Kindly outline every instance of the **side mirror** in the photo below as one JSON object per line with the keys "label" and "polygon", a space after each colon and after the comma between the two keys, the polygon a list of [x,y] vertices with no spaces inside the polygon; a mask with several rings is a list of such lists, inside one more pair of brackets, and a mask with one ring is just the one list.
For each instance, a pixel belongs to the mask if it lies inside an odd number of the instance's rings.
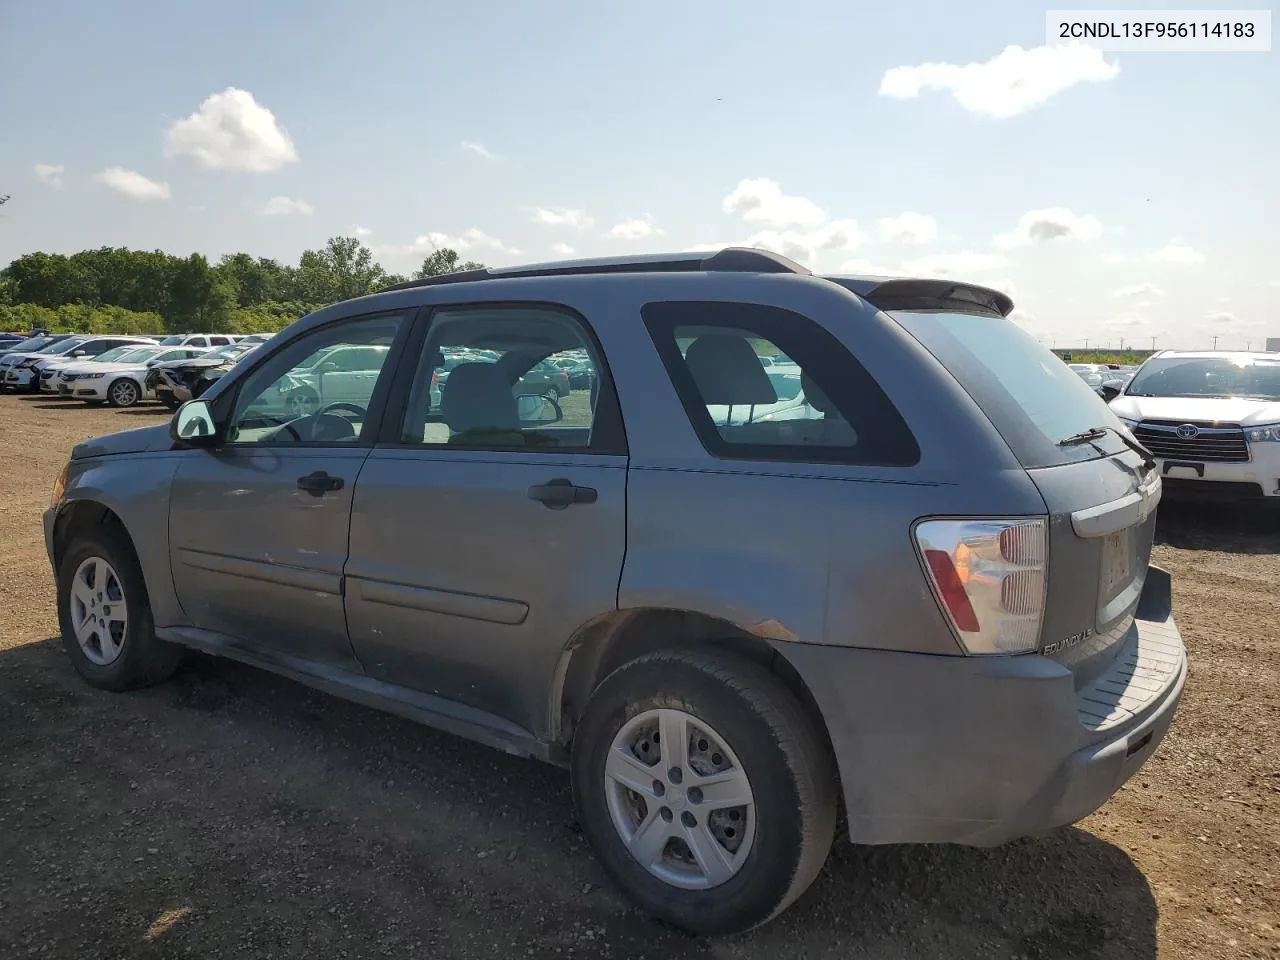
{"label": "side mirror", "polygon": [[89,355],[88,351],[82,350],[76,350],[72,352],[72,357],[79,358],[85,357]]}
{"label": "side mirror", "polygon": [[187,447],[209,447],[217,442],[217,426],[209,403],[203,400],[195,399],[183,403],[178,409],[170,423],[170,434],[175,443]]}
{"label": "side mirror", "polygon": [[1121,394],[1122,384],[1113,381],[1102,384],[1098,390],[1105,402],[1109,402]]}
{"label": "side mirror", "polygon": [[560,422],[563,418],[563,413],[558,403],[545,396],[539,395],[522,395],[517,398],[517,413],[522,426],[544,426]]}
{"label": "side mirror", "polygon": [[318,374],[326,374],[338,372],[340,368],[336,361],[328,360],[322,362],[316,369]]}

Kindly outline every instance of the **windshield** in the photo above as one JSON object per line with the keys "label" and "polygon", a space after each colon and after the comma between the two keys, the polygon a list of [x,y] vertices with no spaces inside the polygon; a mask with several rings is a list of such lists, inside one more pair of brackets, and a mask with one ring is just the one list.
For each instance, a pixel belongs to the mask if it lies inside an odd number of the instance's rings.
{"label": "windshield", "polygon": [[37,336],[11,345],[7,348],[13,352],[29,352],[39,350],[51,342],[53,338],[45,336]]}
{"label": "windshield", "polygon": [[98,362],[106,362],[118,360],[126,354],[136,350],[136,346],[120,346],[104,352],[93,359]]}
{"label": "windshield", "polygon": [[142,363],[153,357],[160,351],[159,347],[146,346],[141,348],[133,347],[122,347],[101,356],[98,360],[107,360],[111,354],[117,354],[109,358],[124,363]]}
{"label": "windshield", "polygon": [[160,340],[158,345],[166,346],[181,345],[185,339],[185,335],[170,335]]}
{"label": "windshield", "polygon": [[218,360],[231,359],[237,357],[246,352],[246,347],[239,344],[227,345],[200,355],[199,359],[209,359]]}
{"label": "windshield", "polygon": [[1170,357],[1149,360],[1133,378],[1124,393],[1129,396],[1222,398],[1235,397],[1280,401],[1280,360],[1269,360],[1246,357],[1237,358],[1219,357]]}
{"label": "windshield", "polygon": [[71,352],[76,347],[83,343],[83,338],[70,338],[40,351],[45,354],[57,356]]}
{"label": "windshield", "polygon": [[1118,438],[1109,434],[1090,444],[1059,446],[1061,439],[1099,427],[1121,428],[1120,422],[1082,377],[1016,324],[999,317],[945,312],[892,311],[890,315],[929,350],[966,390],[994,425],[1024,468],[1049,466],[1112,455],[1127,449]]}

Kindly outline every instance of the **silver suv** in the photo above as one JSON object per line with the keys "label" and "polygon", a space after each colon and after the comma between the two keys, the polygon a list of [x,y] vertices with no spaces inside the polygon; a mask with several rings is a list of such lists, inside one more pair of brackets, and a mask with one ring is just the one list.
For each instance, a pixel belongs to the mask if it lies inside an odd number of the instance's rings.
{"label": "silver suv", "polygon": [[[492,269],[418,281],[306,315],[176,413],[173,422],[81,443],[58,481],[44,524],[65,646],[89,683],[116,691],[166,678],[186,646],[243,661],[508,751],[570,767],[579,821],[604,867],[645,910],[696,933],[737,932],[773,918],[805,890],[825,863],[842,805],[849,839],[858,845],[934,841],[988,846],[1077,821],[1101,805],[1150,757],[1171,723],[1187,672],[1184,648],[1171,616],[1170,577],[1149,563],[1161,479],[1149,454],[1077,375],[1011,322],[1007,295],[955,281],[815,276],[795,263],[755,250]],[[332,398],[315,376],[316,406],[300,415],[275,387],[337,347],[377,347],[378,373]],[[539,363],[586,356],[594,372],[564,398],[520,393],[520,378]],[[436,391],[446,355],[471,354]],[[800,378],[782,403],[778,370]]]}

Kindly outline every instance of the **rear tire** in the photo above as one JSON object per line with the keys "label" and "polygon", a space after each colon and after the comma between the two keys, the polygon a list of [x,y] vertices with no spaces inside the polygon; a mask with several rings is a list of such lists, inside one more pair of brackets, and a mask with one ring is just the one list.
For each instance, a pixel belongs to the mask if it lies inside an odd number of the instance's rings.
{"label": "rear tire", "polygon": [[59,566],[57,589],[58,613],[63,644],[77,671],[90,685],[115,692],[162,682],[172,674],[182,658],[182,648],[156,638],[144,577],[131,543],[119,527],[104,525],[73,541],[66,550]]}
{"label": "rear tire", "polygon": [[[820,871],[833,841],[837,812],[836,774],[825,743],[798,701],[775,676],[751,660],[718,650],[675,649],[647,654],[620,667],[597,687],[577,728],[572,755],[573,790],[580,823],[608,874],[649,913],[697,934],[736,934],[769,921],[805,892]],[[713,801],[715,782],[733,779],[734,790]],[[688,770],[672,779],[669,765],[683,757]],[[621,786],[617,769],[641,787]],[[658,717],[652,730],[644,732],[648,716]],[[654,734],[662,729],[670,731],[664,741]],[[646,846],[645,833],[660,838]],[[684,734],[668,747],[672,732]],[[633,729],[643,739],[632,744]]]}

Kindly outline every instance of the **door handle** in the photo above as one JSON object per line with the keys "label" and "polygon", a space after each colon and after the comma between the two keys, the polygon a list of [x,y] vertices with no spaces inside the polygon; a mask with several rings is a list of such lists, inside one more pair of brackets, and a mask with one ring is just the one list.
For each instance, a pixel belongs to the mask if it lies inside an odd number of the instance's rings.
{"label": "door handle", "polygon": [[556,478],[543,484],[530,486],[527,493],[530,499],[538,501],[550,509],[564,509],[573,504],[587,504],[596,502],[598,498],[597,490],[590,487],[574,485],[568,478]]}
{"label": "door handle", "polygon": [[296,482],[298,488],[307,492],[316,497],[322,497],[326,492],[340,490],[344,485],[344,480],[339,477],[334,477],[321,470],[317,470],[312,473],[298,478]]}

